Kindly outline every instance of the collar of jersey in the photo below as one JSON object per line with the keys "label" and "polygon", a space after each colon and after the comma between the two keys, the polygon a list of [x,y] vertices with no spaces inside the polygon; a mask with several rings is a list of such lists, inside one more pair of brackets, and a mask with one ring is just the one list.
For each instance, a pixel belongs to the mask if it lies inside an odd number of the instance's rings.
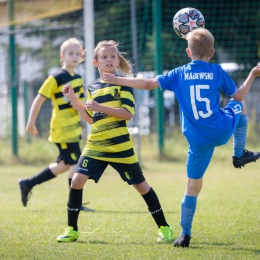
{"label": "collar of jersey", "polygon": [[208,62],[200,60],[194,60],[190,63],[208,63]]}
{"label": "collar of jersey", "polygon": [[64,71],[71,76],[75,76],[75,73],[71,74],[66,70],[62,68],[63,72]]}

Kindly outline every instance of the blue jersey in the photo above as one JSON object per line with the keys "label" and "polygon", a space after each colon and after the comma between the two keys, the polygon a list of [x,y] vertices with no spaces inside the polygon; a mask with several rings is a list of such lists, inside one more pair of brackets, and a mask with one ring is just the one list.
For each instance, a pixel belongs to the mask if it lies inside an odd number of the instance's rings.
{"label": "blue jersey", "polygon": [[[223,90],[227,95],[232,96],[236,93],[237,89],[236,85],[226,72],[217,64],[212,64],[199,60],[190,63],[172,70],[165,75],[161,75],[157,76],[158,84],[162,90],[170,90],[174,92],[179,102],[180,108],[181,127],[183,133],[191,145],[222,145],[221,140],[226,140],[226,136],[230,136],[234,122],[233,118],[220,107],[220,91]],[[237,112],[234,108],[233,113],[241,113],[241,106],[239,106]]]}

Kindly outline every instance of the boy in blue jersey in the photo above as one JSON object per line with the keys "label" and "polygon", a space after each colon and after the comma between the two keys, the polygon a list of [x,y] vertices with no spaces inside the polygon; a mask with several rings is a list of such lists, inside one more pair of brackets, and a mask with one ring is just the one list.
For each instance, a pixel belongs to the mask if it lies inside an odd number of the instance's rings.
{"label": "boy in blue jersey", "polygon": [[[175,93],[180,105],[181,129],[188,142],[189,146],[187,158],[187,185],[185,194],[181,204],[181,223],[182,231],[180,237],[174,241],[174,246],[188,247],[190,242],[192,223],[196,208],[197,201],[197,197],[201,190],[202,186],[203,176],[211,160],[215,147],[225,144],[233,134],[234,149],[233,164],[235,168],[240,168],[246,164],[257,160],[260,156],[260,152],[252,152],[245,149],[247,126],[246,108],[244,99],[254,79],[260,75],[260,66],[252,69],[247,79],[238,89],[233,81],[223,69],[217,64],[210,64],[209,61],[215,52],[214,45],[214,37],[207,29],[199,28],[189,33],[187,37],[188,48],[185,50],[192,62],[180,67],[174,69],[165,75],[160,75],[153,79],[138,79],[120,78],[107,73],[104,74],[104,80],[108,83],[120,84],[131,87],[149,90],[159,87],[163,90],[171,90]],[[230,101],[223,110],[220,106],[220,89],[233,98]]]}

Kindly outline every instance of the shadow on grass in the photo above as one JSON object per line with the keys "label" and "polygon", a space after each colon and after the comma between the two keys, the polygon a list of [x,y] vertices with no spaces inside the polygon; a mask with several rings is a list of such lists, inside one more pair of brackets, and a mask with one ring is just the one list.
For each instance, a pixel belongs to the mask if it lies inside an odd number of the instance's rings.
{"label": "shadow on grass", "polygon": [[[84,240],[83,236],[82,238],[78,238],[81,240],[75,241],[75,243],[86,244],[91,244],[95,245],[97,244],[112,245],[110,244],[117,245],[124,245],[124,242],[114,242],[114,243],[102,241],[96,240]],[[161,245],[172,244],[173,242],[174,241],[166,242],[157,242],[155,239],[154,243],[148,242],[147,243],[143,242],[135,242],[131,241],[131,245],[156,245],[160,246]]]}
{"label": "shadow on grass", "polygon": [[[80,211],[81,214],[91,214],[100,213],[104,214],[102,213],[113,214],[149,214],[149,212],[147,211],[142,212],[140,211],[137,212],[133,211],[119,211],[103,210],[95,210],[93,211]],[[44,209],[39,210],[31,209],[29,210],[27,210],[33,213],[46,213],[46,210]],[[165,213],[169,214],[173,214],[177,212],[169,211],[164,211],[164,215]]]}
{"label": "shadow on grass", "polygon": [[[116,214],[149,214],[149,212],[147,211],[143,212],[137,211],[139,212],[129,211],[119,211],[103,210],[96,210],[91,212],[89,211],[90,212],[84,211],[87,213],[85,214],[92,213],[90,214],[95,213],[101,213]],[[164,213],[171,214],[175,213],[176,212],[170,211],[164,211]]]}
{"label": "shadow on grass", "polygon": [[217,247],[221,247],[224,251],[226,249],[227,251],[234,250],[234,252],[251,252],[256,255],[260,256],[260,250],[256,249],[242,248],[235,247],[233,248],[231,247],[235,245],[234,241],[233,243],[214,242],[203,242],[196,244],[197,243],[192,244],[192,241],[188,249],[191,250],[201,249],[203,250]]}
{"label": "shadow on grass", "polygon": [[193,244],[191,240],[190,244],[189,249],[203,249],[216,246],[223,247],[223,246],[226,247],[230,247],[236,243],[232,243],[216,242],[202,242],[196,243],[195,241]]}
{"label": "shadow on grass", "polygon": [[[75,242],[77,243],[84,244],[88,243],[89,244],[106,244],[104,245],[109,244],[111,243],[108,242],[95,240],[93,241],[94,240],[90,241],[79,240]],[[85,239],[83,237],[80,239]]]}

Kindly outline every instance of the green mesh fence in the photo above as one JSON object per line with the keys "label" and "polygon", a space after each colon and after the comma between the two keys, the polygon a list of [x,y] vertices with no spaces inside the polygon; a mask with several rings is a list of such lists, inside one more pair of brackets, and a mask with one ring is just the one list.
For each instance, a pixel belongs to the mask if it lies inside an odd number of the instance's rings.
{"label": "green mesh fence", "polygon": [[[0,1],[0,58],[0,96],[1,102],[0,119],[2,123],[0,127],[0,137],[11,138],[12,130],[10,92],[10,80],[12,76],[10,62],[10,34],[15,36],[15,70],[17,76],[15,80],[18,90],[18,120],[19,138],[23,138],[25,134],[25,127],[26,115],[39,88],[48,75],[56,71],[59,67],[59,45],[68,37],[78,37],[84,44],[85,32],[88,36],[88,28],[84,28],[84,18],[83,1],[45,0],[30,1],[26,0],[13,0],[13,11],[11,12],[8,1]],[[162,48],[163,71],[167,71],[190,61],[185,53],[186,41],[178,37],[174,32],[172,26],[172,18],[177,11],[185,7],[194,7],[201,11],[205,19],[205,27],[211,31],[215,37],[215,43],[216,53],[210,62],[215,63],[220,63],[234,79],[238,86],[243,82],[250,69],[259,62],[259,49],[260,35],[259,30],[260,8],[260,1],[219,0],[214,2],[205,0],[199,1],[166,1],[160,1],[162,8],[162,32],[161,36]],[[134,64],[135,73],[148,77],[154,75],[155,66],[154,61],[154,37],[153,6],[154,0],[94,0],[95,45],[98,41],[112,39],[121,43],[120,50],[127,53],[126,58]],[[137,97],[140,110],[145,116],[142,121],[148,130],[143,133],[156,132],[157,127],[154,115],[156,106],[153,96],[153,92],[140,92]],[[178,127],[178,104],[173,94],[165,92],[164,96],[166,133],[170,133],[173,127]],[[258,80],[256,80],[247,98],[249,117],[252,116],[254,121],[254,131],[259,137],[260,106],[259,101]],[[48,137],[51,106],[50,102],[45,102],[38,117],[37,126],[40,131],[39,136]],[[84,63],[76,69],[85,79],[85,68]]]}

